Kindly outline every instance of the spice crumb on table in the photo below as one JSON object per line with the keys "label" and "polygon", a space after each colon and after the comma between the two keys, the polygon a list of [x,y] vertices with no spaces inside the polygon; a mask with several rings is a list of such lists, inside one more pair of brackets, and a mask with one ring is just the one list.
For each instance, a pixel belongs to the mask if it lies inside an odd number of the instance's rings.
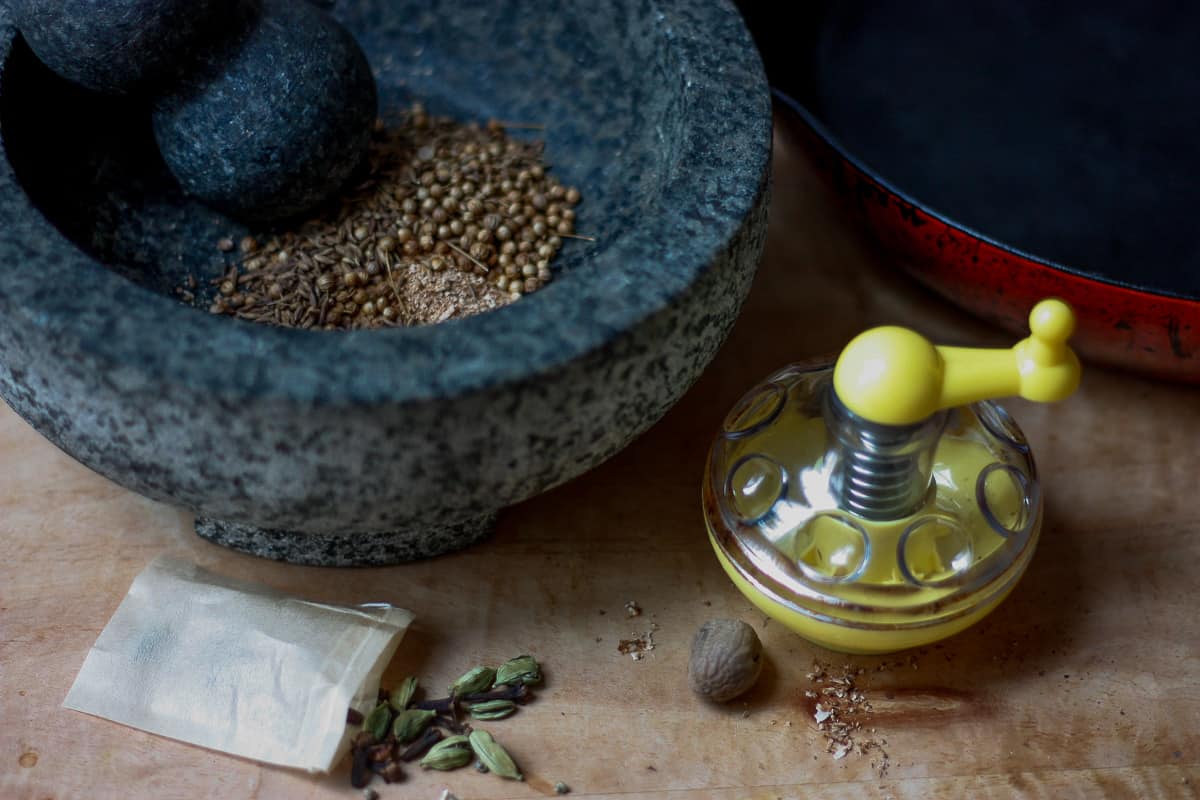
{"label": "spice crumb on table", "polygon": [[886,750],[887,739],[877,734],[876,728],[870,726],[869,719],[874,710],[864,690],[859,685],[857,680],[866,670],[845,665],[838,671],[827,665],[814,661],[812,669],[806,676],[812,687],[804,691],[804,697],[812,702],[812,715],[825,743],[825,750],[835,760],[840,760],[852,753],[871,758],[871,766],[878,778],[885,778],[890,768],[890,758]]}
{"label": "spice crumb on table", "polygon": [[641,661],[645,655],[655,649],[654,635],[658,628],[657,623],[651,623],[650,627],[646,632],[635,634],[631,639],[621,639],[618,644],[617,651],[623,655],[629,655],[634,661]]}

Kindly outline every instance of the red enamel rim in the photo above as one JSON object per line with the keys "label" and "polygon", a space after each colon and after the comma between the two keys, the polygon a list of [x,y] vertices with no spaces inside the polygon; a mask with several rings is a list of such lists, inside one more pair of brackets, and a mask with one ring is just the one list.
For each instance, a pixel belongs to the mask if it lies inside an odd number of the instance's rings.
{"label": "red enamel rim", "polygon": [[841,148],[836,139],[796,101],[777,91],[775,95],[803,124],[792,127],[835,195],[861,218],[876,240],[904,269],[933,290],[975,314],[1023,335],[1027,330],[1029,309],[1038,301],[1049,296],[1063,298],[1075,308],[1080,322],[1071,343],[1087,359],[1182,382],[1200,383],[1200,301],[1153,292],[1087,275],[996,242],[927,208],[894,187]]}

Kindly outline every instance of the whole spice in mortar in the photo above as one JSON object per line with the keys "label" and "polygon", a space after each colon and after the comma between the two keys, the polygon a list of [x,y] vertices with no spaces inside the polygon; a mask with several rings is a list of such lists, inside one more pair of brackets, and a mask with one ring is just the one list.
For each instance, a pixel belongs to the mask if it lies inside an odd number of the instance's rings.
{"label": "whole spice in mortar", "polygon": [[[578,189],[563,186],[542,161],[542,143],[511,139],[501,123],[462,125],[450,119],[431,116],[415,105],[396,128],[378,125],[369,152],[370,170],[365,180],[345,196],[336,210],[261,242],[251,238],[241,240],[239,260],[217,281],[210,312],[278,326],[329,329],[375,328],[436,323],[498,308],[542,287],[553,279],[551,263],[567,238],[589,238],[575,235],[575,206],[582,200]],[[232,251],[232,241],[226,237],[215,244],[223,253]]]}
{"label": "whole spice in mortar", "polygon": [[357,788],[365,788],[375,773],[391,784],[404,778],[402,763],[417,760],[421,768],[443,771],[457,769],[476,761],[478,769],[514,780],[524,780],[511,755],[490,734],[461,721],[466,714],[477,720],[502,719],[516,712],[517,707],[534,698],[528,687],[541,682],[541,667],[531,656],[523,655],[510,660],[496,669],[484,666],[473,668],[455,681],[447,697],[416,701],[417,680],[408,677],[394,691],[381,690],[377,706],[366,715],[351,708],[346,716],[348,724],[362,726],[353,740],[351,782]]}

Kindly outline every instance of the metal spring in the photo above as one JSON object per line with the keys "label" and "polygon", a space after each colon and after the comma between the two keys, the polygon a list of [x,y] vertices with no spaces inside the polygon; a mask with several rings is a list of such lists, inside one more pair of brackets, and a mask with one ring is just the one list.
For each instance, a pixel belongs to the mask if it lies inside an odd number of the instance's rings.
{"label": "metal spring", "polygon": [[916,511],[923,503],[930,486],[931,451],[936,445],[946,418],[944,413],[912,426],[890,426],[873,423],[852,414],[830,390],[826,407],[827,423],[837,442],[838,461],[832,479],[834,494],[840,507],[865,519],[880,520],[900,519]]}

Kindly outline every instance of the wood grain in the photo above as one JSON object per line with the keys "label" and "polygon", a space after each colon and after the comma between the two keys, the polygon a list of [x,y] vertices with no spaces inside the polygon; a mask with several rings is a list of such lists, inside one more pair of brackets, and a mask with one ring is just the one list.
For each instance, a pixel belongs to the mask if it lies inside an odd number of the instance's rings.
{"label": "wood grain", "polygon": [[[736,397],[778,366],[834,351],[864,326],[886,322],[914,325],[942,342],[997,344],[1007,337],[953,310],[882,263],[818,188],[810,167],[778,131],[775,194],[768,254],[742,319],[715,364],[667,418],[617,458],[580,479],[504,513],[494,539],[467,552],[423,563],[385,569],[325,570],[272,563],[222,550],[193,536],[188,516],[124,491],[69,460],[4,408],[0,414],[0,798],[351,798],[347,767],[318,778],[215,754],[62,709],[60,705],[86,653],[138,572],[158,553],[173,553],[223,573],[334,603],[389,600],[415,610],[418,620],[384,679],[387,684],[411,672],[439,688],[468,666],[529,651],[545,662],[548,680],[536,703],[491,726],[531,778],[521,785],[474,773],[411,774],[403,785],[378,787],[385,798],[436,798],[444,786],[466,799],[546,796],[561,779],[581,798],[716,798],[1189,798],[1200,788],[1200,619],[1194,610],[1200,578],[1200,514],[1196,506],[1200,397],[1192,390],[1090,368],[1078,396],[1056,407],[1009,404],[1035,447],[1049,503],[1044,534],[1034,564],[1011,598],[980,626],[885,670],[879,658],[849,658],[822,651],[761,618],[728,582],[711,556],[699,510],[698,483],[709,438]],[[814,660],[861,666],[878,736],[886,738],[891,767],[882,779],[864,756],[832,760],[804,707],[805,675]],[[764,678],[748,698],[719,709],[695,701],[686,686],[687,649],[695,627],[714,615],[745,618],[760,631],[769,659]],[[639,663],[617,653],[617,643],[654,622],[657,648]],[[644,608],[644,616],[626,620],[622,605],[632,598]]]}

